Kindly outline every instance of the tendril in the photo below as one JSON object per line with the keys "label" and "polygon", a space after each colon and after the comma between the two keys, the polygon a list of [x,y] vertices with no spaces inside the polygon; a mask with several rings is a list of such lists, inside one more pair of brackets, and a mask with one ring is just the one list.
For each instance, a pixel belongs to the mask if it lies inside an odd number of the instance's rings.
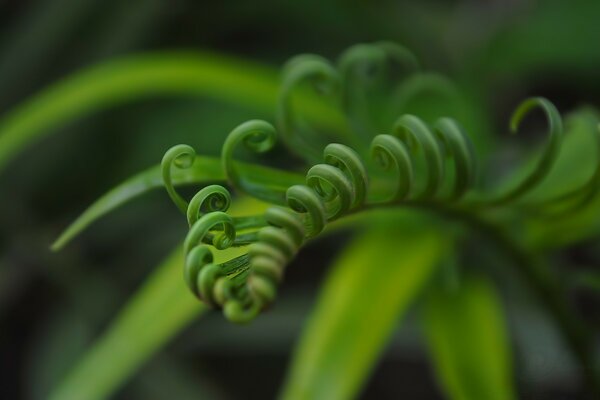
{"label": "tendril", "polygon": [[203,214],[217,211],[227,212],[231,203],[231,195],[225,188],[219,185],[210,185],[200,190],[191,200],[187,208],[186,214],[190,228]]}
{"label": "tendril", "polygon": [[390,135],[378,135],[373,140],[371,144],[371,155],[378,165],[387,170],[393,169],[396,177],[396,180],[392,194],[385,198],[382,202],[391,202],[403,200],[410,194],[413,180],[413,164],[407,148],[398,138]]}
{"label": "tendril", "polygon": [[393,134],[404,142],[412,153],[421,150],[424,157],[427,170],[427,179],[422,193],[416,196],[418,198],[432,198],[435,194],[441,185],[443,177],[443,156],[438,142],[435,136],[423,121],[416,117],[411,115],[404,115],[398,119],[394,125]]}
{"label": "tendril", "polygon": [[381,115],[380,104],[372,104],[374,99],[368,96],[368,92],[378,85],[381,87],[390,71],[390,61],[405,68],[407,76],[419,70],[418,61],[412,53],[403,47],[391,42],[378,42],[373,44],[359,44],[351,47],[342,54],[338,63],[338,68],[342,77],[343,87],[343,101],[344,109],[353,128],[364,144],[373,138],[377,123],[374,119],[373,111],[374,107]]}
{"label": "tendril", "polygon": [[[320,57],[305,55],[294,59],[286,66],[278,116],[284,140],[290,147],[310,160],[303,184],[284,184],[275,178],[258,182],[243,174],[234,160],[234,152],[241,143],[251,152],[262,153],[271,149],[277,140],[274,126],[264,121],[254,120],[239,125],[226,138],[222,151],[222,166],[232,186],[254,197],[276,205],[260,215],[232,217],[227,214],[231,201],[231,194],[223,186],[213,185],[203,188],[188,202],[175,191],[171,178],[172,168],[190,168],[196,154],[190,146],[177,145],[165,153],[162,163],[162,175],[167,192],[177,206],[186,214],[190,228],[184,243],[185,260],[184,277],[186,284],[195,295],[212,306],[221,308],[226,318],[239,323],[249,322],[273,302],[287,266],[308,240],[317,236],[333,221],[355,212],[387,204],[455,207],[466,213],[474,203],[479,206],[478,211],[514,203],[545,178],[553,164],[561,144],[562,122],[557,110],[547,99],[529,98],[519,105],[511,119],[511,129],[516,132],[522,120],[535,108],[543,109],[548,123],[548,142],[534,170],[514,188],[498,197],[476,203],[463,200],[473,188],[477,179],[477,162],[471,140],[458,122],[450,118],[440,118],[431,126],[415,115],[403,114],[382,135],[370,130],[370,149],[355,148],[339,143],[328,143],[302,129],[291,103],[292,92],[302,83],[310,82],[319,90],[334,93],[340,83],[337,71]],[[370,63],[386,68],[389,58],[412,65],[409,57],[402,48],[381,43],[374,45],[362,45],[351,49],[341,58],[340,67],[346,85],[354,79],[349,76]],[[600,132],[596,132],[598,158],[595,172],[585,184],[554,199],[539,202],[543,206],[556,202],[563,204],[568,201],[584,202],[596,195],[600,184]],[[215,263],[214,251],[221,251],[236,246],[243,247],[244,254],[221,263]],[[392,173],[378,175],[378,185],[386,187],[384,195],[376,192],[369,175],[372,164]],[[366,163],[368,152],[374,162]]]}
{"label": "tendril", "polygon": [[563,132],[562,121],[559,113],[553,104],[545,98],[535,97],[523,101],[517,108],[513,114],[510,121],[510,128],[512,133],[516,133],[522,120],[535,108],[541,108],[546,117],[548,125],[548,134],[549,138],[545,148],[534,170],[512,189],[490,201],[491,204],[498,205],[506,204],[514,201],[522,197],[538,185],[549,173],[553,164],[557,157],[562,141]]}
{"label": "tendril", "polygon": [[314,237],[322,231],[327,221],[327,219],[325,207],[317,193],[310,187],[302,185],[294,185],[288,189],[286,196],[288,204],[291,209],[304,216],[305,223],[307,228],[307,235],[310,237]]}
{"label": "tendril", "polygon": [[224,143],[221,154],[223,167],[229,180],[234,186],[258,199],[275,204],[285,204],[285,188],[270,187],[252,181],[238,172],[233,156],[235,150],[240,144],[244,144],[246,148],[256,153],[263,153],[271,149],[274,145],[276,141],[276,132],[274,127],[270,124],[264,121],[258,120],[252,120],[244,123],[235,128],[229,135]]}
{"label": "tendril", "polygon": [[455,120],[448,118],[442,118],[437,121],[434,127],[436,133],[441,143],[444,145],[446,156],[453,159],[455,168],[454,184],[454,188],[448,199],[453,201],[463,196],[474,183],[476,172],[476,162],[472,143],[463,130]]}
{"label": "tendril", "polygon": [[349,208],[354,208],[362,204],[366,199],[367,194],[368,178],[367,171],[359,155],[351,148],[345,145],[332,143],[327,146],[324,150],[324,162],[342,171],[350,181],[353,197]]}
{"label": "tendril", "polygon": [[174,166],[181,169],[187,169],[192,167],[196,153],[194,149],[187,145],[176,145],[167,151],[163,157],[161,164],[161,168],[164,185],[171,199],[185,215],[188,205],[187,201],[180,196],[175,189],[172,182],[172,167]]}
{"label": "tendril", "polygon": [[337,71],[328,61],[321,57],[314,55],[307,54],[294,57],[284,68],[282,85],[277,113],[278,127],[282,133],[282,137],[288,148],[301,157],[310,161],[317,160],[323,147],[328,143],[323,140],[323,135],[316,132],[304,122],[300,118],[293,104],[293,96],[296,89],[306,82],[310,84],[319,95],[328,95],[335,98],[339,95],[340,80]]}

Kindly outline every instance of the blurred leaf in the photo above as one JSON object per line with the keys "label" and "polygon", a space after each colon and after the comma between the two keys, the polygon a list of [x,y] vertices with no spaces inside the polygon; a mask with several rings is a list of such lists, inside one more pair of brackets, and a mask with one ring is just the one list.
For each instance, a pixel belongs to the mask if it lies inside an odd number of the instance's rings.
{"label": "blurred leaf", "polygon": [[[92,223],[110,212],[131,200],[151,190],[163,187],[160,166],[155,166],[132,177],[115,187],[101,197],[85,210],[60,236],[51,246],[52,250],[56,251],[62,248]],[[227,180],[221,166],[221,159],[216,158],[197,156],[192,168],[183,170],[179,169],[173,169],[173,184],[178,185],[197,183],[207,183]],[[289,186],[305,182],[303,177],[290,172],[244,163],[239,163],[242,170],[252,181],[272,185],[278,185]]]}
{"label": "blurred leaf", "polygon": [[[123,308],[107,329],[73,367],[62,382],[57,385],[49,397],[54,400],[65,399],[102,399],[108,397],[117,389],[147,360],[195,318],[208,310],[187,290],[182,277],[183,255],[182,250],[178,249],[151,275]],[[245,213],[263,209],[264,204],[248,199],[236,203],[233,212]],[[217,263],[243,253],[243,248],[231,248],[215,253]]]}
{"label": "blurred leaf", "polygon": [[451,399],[470,400],[507,400],[516,398],[512,380],[513,376],[511,351],[501,305],[498,296],[490,283],[482,278],[470,278],[464,280],[458,290],[452,291],[440,286],[433,287],[428,294],[424,310],[425,329],[438,377],[445,391]]}
{"label": "blurred leaf", "polygon": [[50,399],[99,399],[107,397],[165,342],[184,327],[191,319],[205,311],[205,307],[190,295],[182,283],[180,270],[183,262],[182,252],[178,250],[161,265],[148,279],[141,289],[136,292],[128,304],[124,307],[105,333],[99,338],[52,393]]}
{"label": "blurred leaf", "polygon": [[[598,143],[595,137],[598,133],[598,124],[600,120],[596,111],[588,108],[584,108],[566,117],[567,133],[561,150],[555,165],[546,180],[531,195],[531,199],[548,197],[568,192],[584,184],[593,176],[598,160]],[[600,211],[600,197],[596,196],[587,206],[579,208],[570,213],[560,216],[532,218],[528,219],[525,231],[526,239],[537,247],[560,247],[568,245],[584,238],[600,234],[600,221],[596,217]]]}
{"label": "blurred leaf", "polygon": [[335,264],[325,284],[296,349],[283,393],[284,399],[343,399],[356,397],[362,388],[398,322],[430,277],[443,253],[443,239],[435,229],[429,229],[416,226],[397,226],[393,229],[377,229],[362,235],[351,243]]}
{"label": "blurred leaf", "polygon": [[[57,126],[105,108],[150,96],[169,95],[200,95],[244,105],[259,110],[273,111],[276,103],[279,82],[275,70],[254,63],[207,53],[181,53],[160,53],[132,56],[94,66],[53,85],[11,111],[0,120],[0,170],[22,149],[32,141],[50,133]],[[314,96],[304,96],[306,112],[322,123],[337,126],[339,121],[322,102],[314,101]]]}
{"label": "blurred leaf", "polygon": [[583,271],[585,272],[573,273],[570,284],[574,287],[577,288],[587,289],[595,291],[600,292],[600,271]]}

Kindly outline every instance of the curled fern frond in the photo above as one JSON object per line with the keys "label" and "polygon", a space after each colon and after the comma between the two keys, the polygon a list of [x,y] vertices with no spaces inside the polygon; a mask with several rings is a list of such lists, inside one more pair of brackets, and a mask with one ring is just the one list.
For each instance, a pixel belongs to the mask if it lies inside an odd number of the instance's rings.
{"label": "curled fern frond", "polygon": [[434,130],[444,148],[444,153],[447,158],[453,159],[455,168],[454,188],[448,200],[454,200],[462,197],[475,182],[477,169],[473,145],[458,122],[450,118],[440,118],[434,126]]}
{"label": "curled fern frond", "polygon": [[380,108],[390,104],[388,97],[384,103],[374,101],[374,97],[368,94],[377,94],[377,89],[391,90],[388,77],[392,74],[394,69],[400,70],[403,75],[394,80],[401,83],[405,77],[413,75],[419,70],[419,64],[417,58],[407,49],[397,44],[390,42],[378,42],[373,44],[358,44],[351,47],[342,54],[338,62],[338,66],[343,84],[343,91],[342,95],[344,110],[351,127],[360,140],[362,145],[368,143],[378,126],[377,115],[386,115]]}
{"label": "curled fern frond", "polygon": [[228,178],[231,183],[245,192],[259,199],[276,204],[284,204],[285,194],[285,188],[267,187],[266,185],[258,184],[238,172],[233,158],[235,149],[241,144],[250,151],[257,153],[263,153],[271,149],[275,143],[276,139],[276,135],[275,128],[267,122],[258,120],[251,120],[242,124],[232,131],[224,143],[221,155],[222,159],[223,168]]}
{"label": "curled fern frond", "polygon": [[417,117],[410,115],[404,115],[397,120],[393,127],[393,135],[397,137],[406,144],[411,154],[418,154],[419,152],[423,155],[427,172],[425,186],[422,193],[417,196],[419,198],[430,198],[434,196],[437,191],[441,186],[444,172],[443,165],[443,156],[439,144],[434,135],[424,122]]}
{"label": "curled fern frond", "polygon": [[175,189],[172,180],[172,168],[186,169],[192,167],[196,153],[192,147],[187,145],[177,145],[168,150],[163,157],[161,164],[161,169],[164,185],[169,195],[173,201],[182,212],[186,214],[188,204]]}
{"label": "curled fern frond", "polygon": [[325,59],[319,56],[308,54],[293,57],[286,65],[283,70],[283,76],[277,112],[277,123],[282,134],[282,138],[286,145],[298,155],[309,161],[317,159],[323,146],[327,144],[323,139],[323,135],[311,127],[307,122],[303,120],[294,106],[293,97],[296,89],[307,83],[321,96],[328,96],[339,101],[340,91],[340,78],[334,66]]}
{"label": "curled fern frond", "polygon": [[[563,129],[560,115],[550,101],[539,97],[528,99],[519,105],[511,119],[511,129],[516,132],[522,120],[536,107],[545,113],[548,125],[548,143],[533,171],[510,190],[495,196],[477,193],[478,200],[469,197],[478,179],[478,163],[471,140],[458,121],[444,116],[431,124],[414,115],[402,114],[385,131],[351,132],[350,142],[357,146],[337,142],[327,143],[315,132],[302,125],[292,106],[292,92],[302,83],[310,82],[316,89],[334,96],[341,90],[346,105],[347,119],[352,121],[363,83],[353,88],[357,73],[373,73],[362,69],[372,64],[384,70],[390,58],[397,63],[406,63],[411,71],[418,66],[403,49],[386,43],[354,47],[342,56],[339,70],[319,56],[305,55],[292,59],[285,67],[281,97],[277,117],[282,140],[292,151],[308,160],[304,182],[287,186],[274,182],[256,181],[239,169],[234,159],[234,151],[242,145],[256,154],[271,150],[279,138],[274,127],[266,121],[254,120],[239,125],[226,138],[222,152],[222,165],[229,182],[233,188],[275,205],[261,215],[233,217],[226,214],[232,197],[223,186],[212,185],[200,190],[188,204],[173,188],[170,175],[172,167],[185,168],[195,153],[189,146],[178,145],[167,152],[163,160],[163,177],[167,191],[177,206],[185,212],[191,227],[184,244],[186,259],[184,274],[188,286],[194,294],[211,305],[222,308],[226,317],[234,322],[246,322],[254,318],[274,300],[286,267],[306,242],[320,234],[331,222],[360,211],[383,206],[421,205],[433,208],[441,206],[467,212],[485,212],[489,209],[515,206],[522,197],[541,183],[554,163],[562,142]],[[598,140],[599,168],[585,185],[563,196],[567,198],[586,198],[595,194],[600,180],[600,135]],[[213,252],[241,245],[247,250],[243,255],[217,265]]]}
{"label": "curled fern frond", "polygon": [[496,205],[507,204],[520,198],[540,184],[544,178],[548,175],[554,162],[557,158],[562,143],[563,131],[562,121],[560,114],[556,108],[549,100],[539,97],[535,97],[523,101],[517,108],[513,114],[510,121],[510,128],[512,133],[517,133],[520,123],[533,109],[538,108],[542,109],[546,117],[548,126],[548,141],[544,150],[536,166],[531,173],[524,178],[516,187],[500,195],[490,202]]}
{"label": "curled fern frond", "polygon": [[187,207],[186,213],[189,226],[193,226],[195,223],[202,215],[217,211],[227,212],[231,203],[231,195],[226,189],[219,185],[210,185],[201,190],[192,198]]}

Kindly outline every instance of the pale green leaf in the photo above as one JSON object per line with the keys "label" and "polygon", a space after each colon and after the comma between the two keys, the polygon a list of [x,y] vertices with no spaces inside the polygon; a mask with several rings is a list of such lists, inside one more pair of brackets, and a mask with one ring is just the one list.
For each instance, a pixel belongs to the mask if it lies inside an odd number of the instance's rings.
{"label": "pale green leaf", "polygon": [[475,278],[468,276],[457,290],[451,290],[440,285],[431,288],[424,309],[424,325],[433,362],[441,385],[450,398],[457,400],[508,400],[516,398],[513,382],[512,357],[503,310],[498,296],[490,282],[481,277]]}
{"label": "pale green leaf", "polygon": [[[72,223],[66,229],[52,245],[51,249],[56,251],[62,248],[91,224],[105,215],[133,199],[151,190],[164,187],[159,165],[146,170],[126,180],[112,189],[102,196],[91,205]],[[220,159],[211,157],[204,157],[198,156],[190,169],[173,169],[173,184],[177,186],[194,183],[199,184],[215,182],[224,182],[226,179]],[[304,182],[303,176],[288,172],[239,162],[239,167],[252,181],[267,185],[273,185],[290,186]]]}
{"label": "pale green leaf", "polygon": [[[584,185],[594,176],[599,155],[597,138],[600,120],[596,111],[584,108],[572,114],[566,120],[567,132],[564,143],[556,163],[547,179],[533,194],[540,198],[555,196],[561,193],[566,193]],[[596,217],[600,209],[600,196],[596,195],[586,207],[577,207],[573,212],[562,215],[528,219],[524,231],[526,240],[533,245],[540,247],[563,247],[588,237],[596,235],[600,232],[600,220]]]}
{"label": "pale green leaf", "polygon": [[335,263],[330,273],[295,351],[283,395],[283,399],[325,399],[329,400],[355,398],[359,393],[378,359],[395,327],[433,272],[443,252],[445,246],[440,234],[434,229],[403,225],[392,229],[377,229],[362,235],[349,244],[347,249]]}
{"label": "pale green leaf", "polygon": [[[272,112],[276,105],[279,83],[278,75],[275,70],[252,62],[201,52],[176,52],[138,55],[106,62],[82,71],[54,84],[15,108],[0,118],[0,171],[21,150],[33,141],[51,133],[53,129],[68,122],[109,107],[153,96],[202,96],[243,105],[261,111]],[[339,126],[339,118],[321,101],[314,101],[314,96],[304,96],[303,107],[306,113],[324,125]]]}
{"label": "pale green leaf", "polygon": [[182,329],[191,319],[205,311],[205,307],[191,296],[183,285],[180,271],[183,260],[182,251],[177,251],[162,264],[122,310],[106,332],[102,335],[51,394],[50,399],[101,399],[107,396],[125,380],[152,354],[172,336]]}
{"label": "pale green leaf", "polygon": [[[183,261],[183,249],[178,249],[151,275],[123,308],[108,328],[73,367],[62,382],[57,385],[49,397],[54,400],[64,400],[83,399],[90,400],[107,398],[117,389],[146,361],[195,318],[207,310],[189,291],[184,283],[182,275]],[[232,212],[245,214],[251,210],[264,210],[265,205],[256,201],[246,199],[233,205]],[[242,248],[231,248],[215,253],[217,263],[243,253]]]}

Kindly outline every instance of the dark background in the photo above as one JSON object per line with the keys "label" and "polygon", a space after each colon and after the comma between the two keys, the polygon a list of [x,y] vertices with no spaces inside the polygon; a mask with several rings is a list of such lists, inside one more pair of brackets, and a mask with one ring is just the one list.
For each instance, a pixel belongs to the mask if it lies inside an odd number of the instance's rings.
{"label": "dark background", "polygon": [[[5,0],[0,3],[0,116],[49,84],[95,63],[137,52],[180,49],[209,50],[278,66],[297,53],[312,52],[334,59],[351,44],[384,39],[397,41],[415,52],[426,68],[450,76],[481,108],[482,116],[495,133],[504,133],[508,113],[523,98],[532,94],[545,95],[564,112],[583,104],[600,105],[600,2],[592,1],[337,1],[307,0],[303,2],[146,0]],[[27,149],[0,174],[0,398],[42,398],[164,256],[184,237],[184,223],[163,192],[152,193],[105,218],[57,255],[47,249],[59,232],[98,196],[133,173],[158,163],[165,149],[180,142],[201,146],[206,154],[218,154],[225,133],[248,118],[274,118],[228,104],[200,98],[154,98],[102,111],[59,129],[57,133]],[[150,399],[202,397],[217,398],[272,398],[280,387],[288,357],[329,262],[352,233],[347,232],[310,245],[290,267],[280,300],[273,311],[245,330],[232,330],[217,312],[186,329],[126,384],[117,397]],[[518,333],[517,358],[526,365],[518,372],[522,398],[559,399],[577,397],[572,368],[544,319],[520,304],[513,322],[522,320],[527,328]],[[410,321],[397,335],[367,387],[363,398],[435,399],[441,397],[416,332],[417,325]],[[594,261],[594,253],[585,247],[575,253],[584,262]],[[556,352],[543,353],[539,346],[557,346]]]}

